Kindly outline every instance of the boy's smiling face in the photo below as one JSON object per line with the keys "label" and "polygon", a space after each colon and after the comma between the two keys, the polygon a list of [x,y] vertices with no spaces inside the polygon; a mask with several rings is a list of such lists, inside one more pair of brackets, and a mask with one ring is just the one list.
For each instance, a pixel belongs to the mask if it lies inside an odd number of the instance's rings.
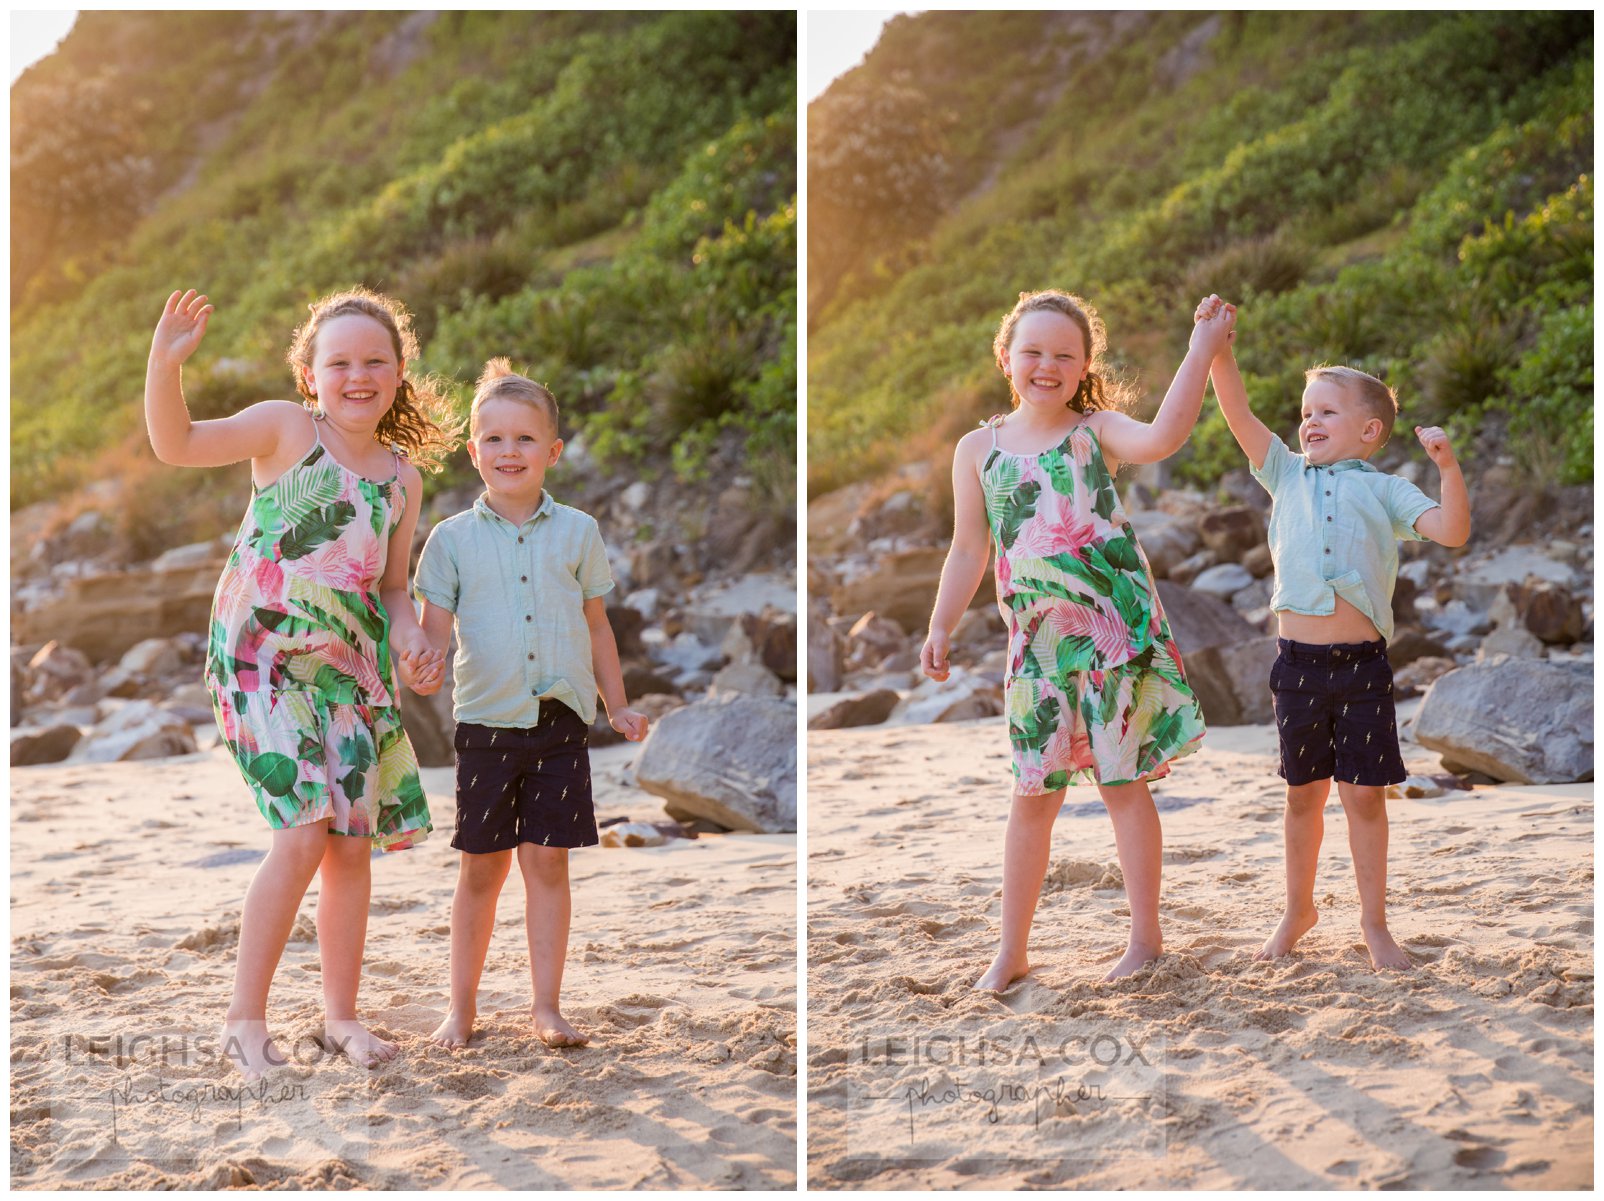
{"label": "boy's smiling face", "polygon": [[474,414],[468,448],[470,456],[493,499],[503,499],[515,505],[538,503],[546,471],[558,461],[563,445],[552,426],[549,415],[541,408],[516,399],[493,397],[482,403]]}
{"label": "boy's smiling face", "polygon": [[1384,439],[1384,426],[1350,390],[1334,380],[1317,378],[1309,382],[1304,392],[1299,437],[1301,447],[1309,463],[1326,466],[1347,459],[1367,459],[1379,449]]}

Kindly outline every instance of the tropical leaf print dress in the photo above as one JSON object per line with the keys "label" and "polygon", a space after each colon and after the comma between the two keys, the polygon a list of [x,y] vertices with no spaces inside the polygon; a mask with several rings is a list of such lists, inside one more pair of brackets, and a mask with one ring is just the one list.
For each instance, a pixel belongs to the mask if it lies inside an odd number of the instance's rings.
{"label": "tropical leaf print dress", "polygon": [[389,618],[379,597],[388,543],[406,502],[401,480],[370,481],[338,463],[318,438],[307,455],[272,484],[255,492],[215,594],[205,672],[219,728],[264,816],[275,830],[330,820],[330,832],[368,838],[385,851],[403,849],[422,841],[432,828],[414,751],[401,725],[389,647]]}
{"label": "tropical leaf print dress", "polygon": [[1012,618],[1005,690],[1014,773],[1020,794],[1042,794],[1080,783],[1118,784],[1163,777],[1170,761],[1195,749],[1205,730],[1201,709],[1186,681],[1147,560],[1122,509],[1094,430],[1084,420],[1057,446],[1039,455],[1013,454],[995,445],[1000,418],[991,420],[992,445],[980,473],[995,550],[997,593]]}

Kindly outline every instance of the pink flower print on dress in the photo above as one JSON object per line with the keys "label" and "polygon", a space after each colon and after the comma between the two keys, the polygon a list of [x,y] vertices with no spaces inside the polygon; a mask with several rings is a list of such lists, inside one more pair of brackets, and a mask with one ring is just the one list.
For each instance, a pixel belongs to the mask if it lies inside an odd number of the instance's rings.
{"label": "pink flower print on dress", "polygon": [[1084,422],[1072,433],[1069,443],[1070,453],[1077,465],[1084,467],[1091,463],[1093,451],[1093,441],[1089,426]]}
{"label": "pink flower print on dress", "polygon": [[277,609],[282,607],[285,597],[285,579],[283,570],[279,562],[260,556],[251,550],[250,554],[254,561],[250,567],[250,576],[255,589],[253,603],[256,607]]}
{"label": "pink flower print on dress", "polygon": [[1024,795],[1038,795],[1042,793],[1046,772],[1043,764],[1034,754],[1030,760],[1019,766],[1018,777],[1018,792]]}
{"label": "pink flower print on dress", "polygon": [[361,585],[359,570],[353,564],[343,541],[329,541],[300,558],[297,575],[309,582],[341,591],[356,591]]}
{"label": "pink flower print on dress", "polygon": [[1131,641],[1130,631],[1117,612],[1072,602],[1067,602],[1050,609],[1047,618],[1048,625],[1062,637],[1090,637],[1096,650],[1108,660],[1124,654]]}
{"label": "pink flower print on dress", "polygon": [[1051,491],[1044,491],[1038,499],[1035,518],[1022,526],[1011,553],[1043,559],[1066,551],[1083,560],[1085,547],[1096,535],[1094,525],[1078,518],[1073,498]]}

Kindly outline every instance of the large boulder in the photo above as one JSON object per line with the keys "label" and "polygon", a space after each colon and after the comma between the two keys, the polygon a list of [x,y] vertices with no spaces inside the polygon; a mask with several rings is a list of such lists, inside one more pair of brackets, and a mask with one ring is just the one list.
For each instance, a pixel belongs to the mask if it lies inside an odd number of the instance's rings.
{"label": "large boulder", "polygon": [[1157,581],[1159,599],[1178,647],[1183,656],[1213,646],[1232,645],[1260,638],[1260,632],[1229,605],[1215,597],[1195,591],[1171,581]]}
{"label": "large boulder", "polygon": [[702,818],[728,829],[763,833],[794,832],[797,827],[797,706],[779,700],[718,696],[670,712],[655,725],[642,748],[634,770],[639,787],[664,799],[668,816],[686,822]]}
{"label": "large boulder", "polygon": [[1204,546],[1215,552],[1221,562],[1238,562],[1247,551],[1265,542],[1266,536],[1264,522],[1257,511],[1246,506],[1234,506],[1205,513],[1198,522],[1198,531]]}
{"label": "large boulder", "polygon": [[840,688],[844,665],[844,651],[841,638],[828,622],[827,611],[820,601],[810,601],[808,612],[807,663],[809,692],[834,692]]}
{"label": "large boulder", "polygon": [[82,733],[76,725],[58,724],[47,728],[12,732],[11,749],[11,766],[25,766],[53,763],[65,760],[82,738]]}
{"label": "large boulder", "polygon": [[1169,575],[1172,568],[1196,552],[1201,544],[1194,522],[1187,518],[1157,511],[1127,513],[1154,574],[1161,578]]}
{"label": "large boulder", "polygon": [[1583,602],[1566,587],[1537,577],[1528,577],[1522,584],[1509,586],[1508,593],[1520,620],[1531,634],[1546,644],[1571,644],[1581,639],[1586,623]]}
{"label": "large boulder", "polygon": [[982,674],[954,667],[944,682],[925,678],[901,700],[891,718],[892,724],[924,724],[978,719],[1000,715],[1005,711],[1003,687],[994,680]]}
{"label": "large boulder", "polygon": [[[837,587],[829,599],[834,613],[855,619],[870,610],[896,621],[904,630],[922,630],[928,625],[947,552],[942,548],[903,551],[887,555],[872,570]],[[992,572],[986,571],[970,607],[995,604],[994,577]]]}
{"label": "large boulder", "polygon": [[842,698],[809,720],[808,725],[809,730],[827,730],[859,727],[880,724],[886,720],[899,702],[899,693],[892,689],[878,689]]}
{"label": "large boulder", "polygon": [[148,700],[129,701],[94,728],[74,752],[73,759],[95,763],[112,762],[175,756],[196,753],[198,749],[191,727],[182,717],[159,708]]}
{"label": "large boulder", "polygon": [[1262,636],[1243,643],[1207,647],[1185,656],[1183,664],[1188,682],[1198,699],[1206,721],[1211,725],[1257,724],[1272,721],[1274,717],[1269,676],[1277,654],[1277,637]]}
{"label": "large boulder", "polygon": [[1451,771],[1479,771],[1498,780],[1530,784],[1568,783],[1593,779],[1593,677],[1591,664],[1564,665],[1537,660],[1507,659],[1449,671],[1433,683],[1415,720],[1415,740],[1442,754],[1444,767]]}
{"label": "large boulder", "polygon": [[53,637],[80,649],[94,662],[114,660],[147,638],[169,638],[188,632],[204,632],[208,626],[213,596],[226,555],[216,544],[197,544],[194,555],[167,556],[140,567],[66,580],[63,593],[42,604],[13,612],[12,640],[19,642],[40,642]]}

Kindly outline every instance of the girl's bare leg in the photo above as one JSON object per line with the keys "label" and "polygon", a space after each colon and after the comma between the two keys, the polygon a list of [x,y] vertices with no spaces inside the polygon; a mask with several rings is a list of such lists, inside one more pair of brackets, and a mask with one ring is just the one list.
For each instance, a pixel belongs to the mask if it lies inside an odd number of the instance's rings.
{"label": "girl's bare leg", "polygon": [[282,1065],[289,1058],[268,1033],[265,1014],[269,990],[303,897],[321,861],[329,838],[326,821],[314,824],[273,831],[271,849],[249,884],[242,915],[233,993],[219,1040],[222,1052],[248,1080],[255,1080],[270,1068]]}
{"label": "girl's bare leg", "polygon": [[577,1046],[586,1044],[590,1038],[570,1025],[560,1013],[559,998],[571,917],[571,902],[567,849],[521,843],[517,852],[526,892],[526,922],[533,992],[532,1014],[537,1035],[550,1046]]}
{"label": "girl's bare leg", "polygon": [[994,960],[974,987],[981,990],[1000,992],[1028,973],[1027,943],[1043,880],[1050,860],[1052,827],[1065,796],[1063,788],[1051,793],[1035,795],[1014,794],[1005,837],[1002,898],[1002,925],[1001,944]]}
{"label": "girl's bare leg", "polygon": [[1413,965],[1409,957],[1393,938],[1386,923],[1385,902],[1389,830],[1384,788],[1338,782],[1339,795],[1348,820],[1350,845],[1361,903],[1361,928],[1374,968],[1408,968]]}
{"label": "girl's bare leg", "polygon": [[317,913],[317,925],[325,1006],[325,1045],[366,1067],[393,1058],[400,1048],[372,1033],[356,1019],[356,1001],[362,966],[370,898],[372,841],[365,837],[330,834],[320,868],[321,882]]}
{"label": "girl's bare leg", "polygon": [[432,1042],[445,1047],[467,1046],[476,1016],[477,992],[493,931],[498,898],[514,857],[512,850],[478,854],[462,852],[451,914],[450,1003],[446,1017],[430,1036]]}
{"label": "girl's bare leg", "polygon": [[1318,914],[1314,904],[1313,893],[1320,848],[1323,838],[1323,811],[1329,794],[1330,778],[1287,787],[1284,826],[1286,857],[1286,905],[1280,925],[1253,958],[1263,960],[1287,955],[1298,940],[1318,922]]}
{"label": "girl's bare leg", "polygon": [[1099,791],[1114,826],[1117,854],[1123,875],[1132,924],[1126,952],[1103,979],[1111,980],[1130,975],[1163,952],[1158,909],[1162,869],[1162,832],[1156,809],[1146,781],[1119,785],[1099,785]]}

